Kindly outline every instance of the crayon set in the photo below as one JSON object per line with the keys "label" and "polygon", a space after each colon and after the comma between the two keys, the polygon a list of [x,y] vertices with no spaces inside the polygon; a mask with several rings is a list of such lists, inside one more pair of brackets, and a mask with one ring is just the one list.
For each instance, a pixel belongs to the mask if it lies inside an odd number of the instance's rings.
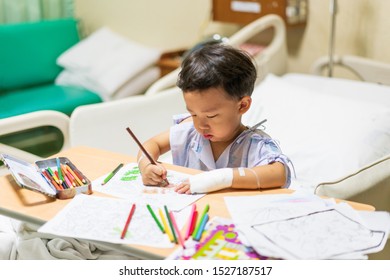
{"label": "crayon set", "polygon": [[67,157],[60,157],[36,161],[34,165],[9,155],[2,154],[2,160],[8,168],[16,181],[21,187],[41,193],[48,196],[60,199],[66,199],[74,197],[76,194],[80,193],[91,194],[92,192],[91,181],[85,176],[75,166]]}

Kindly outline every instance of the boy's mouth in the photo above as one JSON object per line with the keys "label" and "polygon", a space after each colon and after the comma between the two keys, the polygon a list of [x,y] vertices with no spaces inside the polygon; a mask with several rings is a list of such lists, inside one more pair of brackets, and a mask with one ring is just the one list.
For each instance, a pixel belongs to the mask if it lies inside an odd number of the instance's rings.
{"label": "boy's mouth", "polygon": [[207,139],[211,139],[212,137],[212,135],[210,134],[204,134],[203,137]]}

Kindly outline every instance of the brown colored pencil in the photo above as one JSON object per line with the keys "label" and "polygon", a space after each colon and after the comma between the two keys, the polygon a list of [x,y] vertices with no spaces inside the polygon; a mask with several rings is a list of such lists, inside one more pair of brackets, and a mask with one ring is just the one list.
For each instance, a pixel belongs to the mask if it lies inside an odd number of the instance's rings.
{"label": "brown colored pencil", "polygon": [[[134,133],[133,133],[129,127],[125,128],[132,137],[139,147],[143,153],[153,165],[157,165],[156,161],[154,160],[146,150],[141,143],[137,138]],[[170,184],[169,183],[167,179],[165,177],[164,181],[166,185],[166,186]]]}

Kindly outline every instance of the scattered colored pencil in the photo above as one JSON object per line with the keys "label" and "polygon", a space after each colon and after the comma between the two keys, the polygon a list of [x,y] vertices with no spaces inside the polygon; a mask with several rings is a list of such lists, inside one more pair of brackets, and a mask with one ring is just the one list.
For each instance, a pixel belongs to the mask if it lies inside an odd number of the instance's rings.
{"label": "scattered colored pencil", "polygon": [[188,235],[187,240],[191,235],[192,237],[192,235],[195,230],[195,226],[197,221],[198,215],[199,214],[198,211],[195,211],[193,217],[191,218],[193,218],[191,222],[190,234]]}
{"label": "scattered colored pencil", "polygon": [[184,238],[187,240],[191,234],[193,230],[194,216],[196,212],[196,205],[195,203],[193,204],[192,205],[191,211],[187,225],[187,230]]}
{"label": "scattered colored pencil", "polygon": [[120,163],[109,175],[105,178],[101,185],[104,185],[123,167],[123,163]]}
{"label": "scattered colored pencil", "polygon": [[178,227],[172,211],[169,212],[169,213],[171,221],[172,221],[173,227],[177,234],[178,240],[180,245],[185,249],[185,246],[184,241],[182,237],[181,233]]}
{"label": "scattered colored pencil", "polygon": [[192,238],[195,239],[195,237],[196,237],[199,230],[201,224],[203,220],[209,209],[209,204],[207,204],[204,209],[195,229],[192,234]]}
{"label": "scattered colored pencil", "polygon": [[203,217],[201,221],[201,223],[199,228],[194,239],[195,241],[199,241],[201,238],[202,234],[204,230],[209,217],[208,213],[206,213]]}
{"label": "scattered colored pencil", "polygon": [[121,235],[121,239],[125,239],[124,238],[126,234],[130,223],[133,215],[135,211],[136,206],[134,203],[132,206],[128,217],[123,230]]}
{"label": "scattered colored pencil", "polygon": [[152,216],[157,225],[162,232],[163,233],[165,233],[164,227],[161,224],[153,211],[150,205],[148,204],[147,203],[147,208]]}
{"label": "scattered colored pencil", "polygon": [[171,221],[168,209],[166,205],[164,205],[165,213],[168,220],[169,225],[172,233],[173,237],[175,243],[178,243],[177,236],[176,238],[175,230],[174,230],[172,221]]}
{"label": "scattered colored pencil", "polygon": [[159,214],[164,226],[165,230],[166,234],[167,233],[168,237],[172,243],[173,241],[174,243],[174,239],[172,234],[170,230],[166,219],[161,209],[159,209]]}

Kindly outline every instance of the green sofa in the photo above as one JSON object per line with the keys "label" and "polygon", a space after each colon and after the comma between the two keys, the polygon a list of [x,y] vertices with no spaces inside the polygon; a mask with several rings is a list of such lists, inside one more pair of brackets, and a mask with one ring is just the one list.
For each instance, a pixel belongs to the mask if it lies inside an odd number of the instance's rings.
{"label": "green sofa", "polygon": [[[56,59],[65,51],[80,41],[77,19],[63,19],[0,25],[0,119],[6,120],[6,118],[42,110],[54,110],[70,115],[77,106],[102,102],[100,96],[93,92],[77,87],[55,85],[55,79],[62,70],[56,63]],[[63,139],[62,135],[56,128],[48,126],[6,135],[0,134],[0,144],[11,146],[44,157],[59,151],[62,145]]]}
{"label": "green sofa", "polygon": [[56,60],[64,51],[80,41],[76,19],[60,19],[58,20],[48,20],[36,22],[0,25],[0,118],[4,118],[40,110],[55,110],[70,115],[75,108],[81,105],[103,102],[100,96],[90,91],[76,87],[54,85],[55,79],[62,69],[56,64]]}

